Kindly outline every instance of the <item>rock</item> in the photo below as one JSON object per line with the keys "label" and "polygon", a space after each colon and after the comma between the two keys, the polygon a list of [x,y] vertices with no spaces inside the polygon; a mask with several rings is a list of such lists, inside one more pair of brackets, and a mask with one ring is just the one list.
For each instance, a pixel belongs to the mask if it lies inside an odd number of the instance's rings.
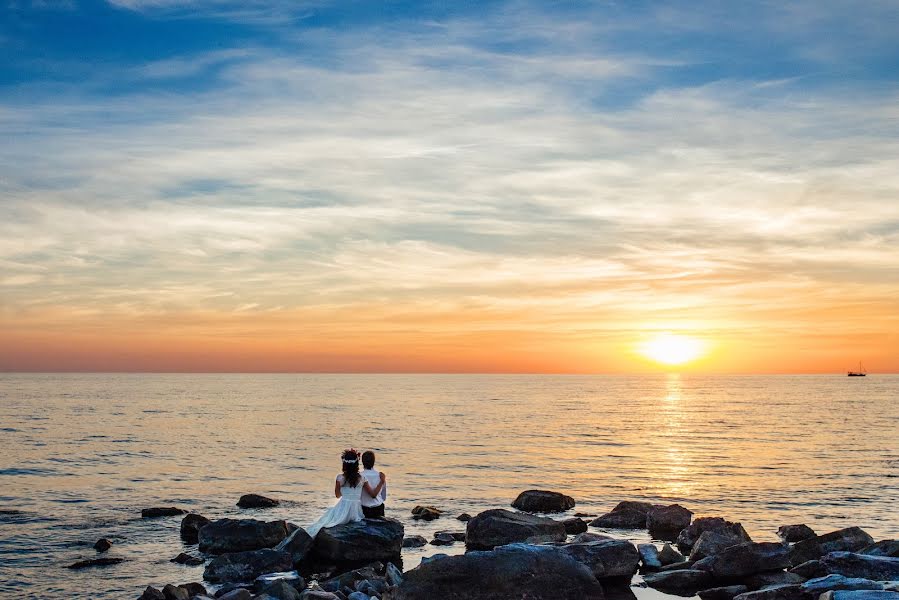
{"label": "rock", "polygon": [[459,521],[465,522],[469,521],[472,517],[467,513],[463,513],[456,517]]}
{"label": "rock", "polygon": [[513,598],[526,598],[530,600],[601,600],[603,596],[602,586],[586,567],[559,552],[558,548],[519,544],[515,544],[490,551],[474,551],[463,555],[451,556],[425,562],[404,574],[404,580],[390,595],[391,600],[427,600],[439,598],[457,600],[507,600]]}
{"label": "rock", "polygon": [[297,527],[285,540],[278,544],[276,549],[290,553],[293,563],[299,563],[309,554],[314,544],[313,538],[303,529]]}
{"label": "rock", "polygon": [[161,590],[155,588],[149,585],[144,591],[138,598],[138,600],[165,600],[165,597]]}
{"label": "rock", "polygon": [[883,540],[868,546],[857,552],[860,554],[875,556],[885,556],[899,558],[899,540]]}
{"label": "rock", "polygon": [[422,536],[418,535],[414,535],[410,536],[404,537],[402,544],[402,548],[415,548],[424,546],[428,544],[427,539]]}
{"label": "rock", "polygon": [[753,541],[740,523],[731,522],[719,517],[703,517],[697,519],[684,528],[677,537],[677,545],[679,550],[688,555],[704,532],[714,532],[719,533],[729,538],[740,540],[736,543]]}
{"label": "rock", "polygon": [[685,557],[672,547],[670,544],[666,543],[659,552],[659,559],[662,565],[669,565],[671,564],[685,561]]}
{"label": "rock", "polygon": [[656,570],[661,568],[662,564],[659,558],[658,548],[654,544],[650,544],[638,544],[637,547],[643,568],[647,570]]}
{"label": "rock", "polygon": [[630,541],[613,539],[581,543],[572,543],[555,546],[565,554],[588,567],[597,579],[630,578],[637,570],[640,558],[637,548]]}
{"label": "rock", "polygon": [[220,600],[252,600],[253,596],[249,591],[243,588],[238,587],[222,595],[216,597]]}
{"label": "rock", "polygon": [[277,500],[256,494],[248,494],[241,496],[236,505],[241,508],[268,508],[277,506],[281,503]]}
{"label": "rock", "polygon": [[297,590],[301,590],[305,588],[305,581],[295,569],[294,571],[276,572],[264,574],[256,578],[253,583],[253,588],[256,592],[260,593],[268,586],[277,581],[282,581],[289,584]]}
{"label": "rock", "polygon": [[821,562],[827,573],[841,575],[853,578],[860,578],[883,581],[899,580],[899,558],[865,555],[848,552],[839,551],[832,552],[821,558]]}
{"label": "rock", "polygon": [[759,543],[747,542],[729,548],[695,563],[695,568],[710,571],[716,578],[735,577],[744,577],[766,571],[779,570],[790,566],[788,550],[783,544],[767,542]]}
{"label": "rock", "polygon": [[391,586],[396,586],[401,584],[404,578],[402,573],[397,566],[392,563],[387,563],[385,574],[388,582]]}
{"label": "rock", "polygon": [[190,600],[189,592],[186,589],[169,584],[168,584],[161,590],[166,600]]}
{"label": "rock", "polygon": [[435,533],[434,539],[431,540],[430,544],[438,546],[443,545],[450,545],[456,542],[456,540],[451,534],[444,532]]}
{"label": "rock", "polygon": [[251,519],[220,519],[204,526],[200,529],[198,538],[200,551],[215,554],[230,552],[241,552],[273,547],[286,538],[289,532],[286,521],[281,520],[268,522]]}
{"label": "rock", "polygon": [[873,538],[868,534],[858,527],[850,527],[797,542],[791,547],[790,556],[793,567],[807,561],[817,559],[830,552],[837,551],[848,551],[853,552],[864,548],[874,543]]}
{"label": "rock", "polygon": [[206,566],[203,576],[205,580],[213,582],[249,582],[264,574],[279,571],[290,571],[293,567],[293,562],[289,553],[270,549],[260,549],[240,552],[226,553],[215,558]]}
{"label": "rock", "polygon": [[321,530],[315,538],[312,553],[318,558],[335,563],[364,562],[394,559],[400,555],[405,527],[399,521],[388,518],[367,519]]}
{"label": "rock", "polygon": [[798,524],[794,525],[787,525],[779,527],[777,533],[780,538],[785,542],[789,543],[793,543],[816,537],[816,533],[811,528],[804,524]]}
{"label": "rock", "polygon": [[833,574],[823,577],[817,578],[804,582],[801,586],[804,592],[815,596],[827,591],[838,590],[881,590],[885,588],[883,583],[860,578],[848,578],[841,575]]}
{"label": "rock", "polygon": [[203,564],[204,560],[201,558],[190,555],[186,553],[179,553],[178,555],[170,560],[170,562],[181,564],[189,566],[197,566]]}
{"label": "rock", "polygon": [[370,596],[364,593],[356,591],[351,593],[347,598],[347,600],[370,600]]}
{"label": "rock", "polygon": [[562,523],[565,528],[567,534],[572,535],[588,531],[587,522],[580,518],[570,518],[562,521]]}
{"label": "rock", "polygon": [[732,585],[730,586],[719,587],[699,591],[698,594],[701,600],[731,600],[736,596],[745,593],[749,591],[748,587],[744,585]]}
{"label": "rock", "polygon": [[661,591],[681,595],[692,595],[699,590],[709,587],[713,579],[711,574],[707,571],[690,569],[686,570],[659,571],[654,573],[646,574],[643,578],[648,586]]}
{"label": "rock", "polygon": [[301,600],[346,600],[346,599],[333,593],[317,590],[306,590],[301,593]]}
{"label": "rock", "polygon": [[616,539],[612,537],[607,535],[591,532],[587,531],[576,535],[572,538],[571,543],[581,543],[585,542],[605,540]]}
{"label": "rock", "polygon": [[747,592],[736,596],[734,600],[806,600],[802,591],[799,585],[781,585],[760,590]]}
{"label": "rock", "polygon": [[490,549],[497,546],[519,542],[557,542],[564,541],[567,535],[563,524],[555,520],[536,516],[525,513],[519,513],[501,509],[491,509],[478,514],[468,522],[466,533],[466,545],[472,549]]}
{"label": "rock", "polygon": [[589,523],[591,526],[608,528],[631,529],[641,529],[646,527],[646,515],[638,511],[626,509],[625,510],[615,511],[602,515]]}
{"label": "rock", "polygon": [[744,537],[734,532],[723,530],[720,531],[708,530],[701,534],[693,546],[688,559],[694,562],[722,551],[727,548],[743,543],[747,541]]}
{"label": "rock", "polygon": [[68,569],[76,569],[74,570],[100,566],[108,566],[118,564],[126,560],[123,558],[116,558],[104,557],[102,558],[89,559],[76,562],[67,566]]}
{"label": "rock", "polygon": [[430,521],[440,517],[442,513],[441,511],[432,506],[416,506],[411,510],[414,520],[421,520]]}
{"label": "rock", "polygon": [[662,571],[683,570],[692,569],[695,563],[693,561],[685,560],[680,562],[667,564],[662,566],[659,570]]}
{"label": "rock", "polygon": [[677,504],[663,507],[655,507],[647,513],[646,520],[646,526],[651,536],[657,539],[668,540],[675,540],[682,530],[689,526],[692,516],[692,512],[685,508]]}
{"label": "rock", "polygon": [[96,551],[102,553],[108,551],[112,547],[112,543],[108,539],[104,538],[99,538],[93,546]]}
{"label": "rock", "polygon": [[199,530],[206,525],[210,523],[209,519],[201,515],[193,513],[189,513],[182,519],[180,527],[180,536],[187,544],[196,544],[198,541]]}
{"label": "rock", "polygon": [[201,583],[197,582],[191,582],[186,584],[182,584],[178,586],[188,591],[189,595],[192,597],[200,595],[206,595],[209,593],[206,589]]}
{"label": "rock", "polygon": [[261,593],[269,596],[277,600],[299,600],[300,596],[300,592],[293,586],[283,580],[276,580],[265,587]]}
{"label": "rock", "polygon": [[839,590],[826,592],[819,596],[819,600],[899,600],[899,592],[889,591],[863,590]]}
{"label": "rock", "polygon": [[152,508],[147,508],[142,510],[141,513],[142,518],[152,518],[181,515],[187,512],[183,510],[175,507],[156,507]]}
{"label": "rock", "polygon": [[528,490],[521,492],[512,504],[513,507],[526,512],[547,513],[563,512],[572,508],[576,505],[572,497],[557,492],[541,490]]}
{"label": "rock", "polygon": [[751,575],[743,579],[743,583],[751,590],[757,590],[775,586],[802,584],[806,579],[794,573],[783,571],[769,571]]}

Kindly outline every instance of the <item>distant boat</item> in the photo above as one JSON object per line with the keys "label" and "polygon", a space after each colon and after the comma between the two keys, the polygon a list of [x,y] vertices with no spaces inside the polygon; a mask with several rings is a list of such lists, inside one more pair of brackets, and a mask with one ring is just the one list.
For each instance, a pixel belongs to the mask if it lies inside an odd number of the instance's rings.
{"label": "distant boat", "polygon": [[858,371],[851,371],[851,370],[847,372],[847,376],[852,377],[862,377],[866,376],[866,372],[860,360],[859,367]]}

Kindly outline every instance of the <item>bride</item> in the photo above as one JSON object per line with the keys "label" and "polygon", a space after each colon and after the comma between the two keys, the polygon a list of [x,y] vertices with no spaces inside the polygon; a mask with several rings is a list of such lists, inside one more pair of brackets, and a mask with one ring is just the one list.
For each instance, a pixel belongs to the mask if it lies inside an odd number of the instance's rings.
{"label": "bride", "polygon": [[[304,529],[313,539],[321,529],[364,519],[361,503],[361,496],[363,492],[373,497],[377,497],[386,483],[386,475],[381,471],[379,484],[373,488],[364,479],[359,471],[360,453],[351,448],[342,452],[342,473],[337,475],[334,490],[335,496],[339,499],[337,503],[325,512],[316,522]],[[295,534],[291,534],[275,548],[282,549],[288,545]]]}

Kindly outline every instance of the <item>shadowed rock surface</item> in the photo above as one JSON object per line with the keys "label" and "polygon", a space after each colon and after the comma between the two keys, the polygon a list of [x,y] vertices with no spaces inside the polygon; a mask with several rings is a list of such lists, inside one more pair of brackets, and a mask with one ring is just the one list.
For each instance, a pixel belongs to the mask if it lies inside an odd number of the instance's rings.
{"label": "shadowed rock surface", "polygon": [[660,591],[682,595],[693,595],[699,590],[710,587],[713,583],[713,578],[710,572],[693,569],[662,571],[645,575],[644,580],[647,585]]}
{"label": "shadowed rock surface", "polygon": [[248,494],[241,496],[236,505],[241,508],[268,508],[277,506],[281,503],[277,500],[256,494]]}
{"label": "shadowed rock surface", "polygon": [[782,540],[789,543],[793,543],[816,537],[816,533],[811,528],[804,524],[797,524],[795,525],[788,525],[779,527],[777,533]]}
{"label": "shadowed rock surface", "polygon": [[672,540],[676,539],[680,532],[690,525],[692,517],[692,512],[685,508],[677,504],[661,507],[655,507],[648,512],[646,518],[646,526],[651,536],[657,539],[666,540]]}
{"label": "shadowed rock surface", "polygon": [[526,512],[552,513],[559,512],[563,512],[572,508],[576,505],[572,497],[557,492],[540,490],[529,490],[521,492],[512,504],[513,507]]}
{"label": "shadowed rock surface", "polygon": [[155,507],[151,508],[142,509],[141,514],[142,518],[152,518],[181,515],[187,512],[183,510],[175,507]]}
{"label": "shadowed rock surface", "polygon": [[899,558],[864,555],[848,552],[832,552],[825,556],[820,561],[827,572],[831,574],[837,574],[853,578],[860,578],[884,581],[899,580]]}
{"label": "shadowed rock surface", "polygon": [[716,578],[737,577],[744,577],[762,572],[783,569],[790,566],[790,561],[787,547],[782,544],[765,542],[761,543],[749,542],[730,547],[712,556],[706,558],[696,563],[695,568],[710,571]]}
{"label": "shadowed rock surface", "polygon": [[678,534],[676,543],[678,548],[681,552],[689,554],[702,535],[707,532],[713,532],[718,533],[728,538],[739,540],[737,543],[752,541],[750,537],[741,524],[728,521],[720,517],[701,517],[691,523]]}
{"label": "shadowed rock surface", "polygon": [[797,542],[792,547],[790,553],[791,562],[795,566],[810,560],[819,558],[830,552],[839,551],[855,552],[873,544],[873,538],[859,527],[850,527]]}
{"label": "shadowed rock surface", "polygon": [[524,513],[513,512],[503,509],[492,509],[483,512],[474,517],[467,523],[466,536],[466,544],[469,548],[485,550],[498,546],[520,542],[560,542],[565,540],[567,534],[564,526],[561,522]]}
{"label": "shadowed rock surface", "polygon": [[268,549],[255,550],[222,554],[215,558],[206,566],[203,576],[207,581],[216,582],[251,582],[261,575],[268,573],[291,570],[294,566],[289,553]]}
{"label": "shadowed rock surface", "polygon": [[334,527],[322,529],[315,538],[311,551],[317,558],[338,563],[368,562],[393,559],[400,554],[403,542],[404,530],[402,523],[393,519],[367,519]]}
{"label": "shadowed rock surface", "polygon": [[289,532],[288,524],[282,520],[268,522],[252,519],[220,519],[206,525],[199,529],[198,539],[200,551],[216,554],[231,552],[240,552],[273,547],[286,538]]}
{"label": "shadowed rock surface", "polygon": [[182,520],[180,526],[180,536],[186,543],[193,544],[198,543],[200,529],[211,522],[209,519],[201,515],[193,513],[188,513]]}

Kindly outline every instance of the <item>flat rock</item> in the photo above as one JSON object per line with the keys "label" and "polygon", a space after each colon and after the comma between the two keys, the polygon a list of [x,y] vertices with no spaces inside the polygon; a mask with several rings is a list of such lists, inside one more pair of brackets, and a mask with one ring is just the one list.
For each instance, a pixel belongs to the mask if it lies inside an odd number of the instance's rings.
{"label": "flat rock", "polygon": [[789,543],[793,543],[816,537],[817,534],[808,526],[804,524],[797,524],[793,525],[787,525],[779,527],[777,533],[780,538],[785,542]]}
{"label": "flat rock", "polygon": [[508,600],[514,598],[525,598],[529,600],[603,600],[602,586],[585,566],[559,552],[556,548],[521,544],[515,544],[490,551],[475,551],[428,561],[403,574],[404,580],[390,595],[391,600],[428,600],[441,599],[464,600]]}
{"label": "flat rock", "polygon": [[714,555],[697,562],[694,566],[698,569],[709,570],[716,578],[735,577],[744,577],[766,571],[779,570],[791,566],[787,547],[783,544],[767,542],[760,543],[752,542],[746,542],[726,549]]}
{"label": "flat rock", "polygon": [[743,583],[752,591],[774,586],[801,584],[807,580],[801,576],[781,569],[777,571],[768,571],[751,575],[743,579]]}
{"label": "flat rock", "polygon": [[899,592],[889,591],[863,590],[841,590],[837,591],[831,591],[821,594],[818,600],[899,600]]}
{"label": "flat rock", "polygon": [[213,582],[251,582],[263,574],[282,571],[289,571],[294,567],[289,553],[270,549],[260,549],[248,551],[226,553],[216,557],[206,566],[203,576],[205,580]]}
{"label": "flat rock", "polygon": [[282,520],[268,522],[252,519],[219,519],[208,524],[199,529],[198,539],[200,551],[215,554],[231,552],[241,552],[273,547],[285,539],[289,533],[287,523]]}
{"label": "flat rock", "polygon": [[427,539],[419,535],[405,536],[402,542],[402,548],[415,548],[424,546],[428,544]]}
{"label": "flat rock", "polygon": [[737,543],[753,541],[740,523],[731,522],[719,517],[702,517],[696,519],[680,532],[676,541],[679,551],[690,554],[694,546],[703,534],[707,532],[714,532],[729,539],[737,539]]}
{"label": "flat rock", "polygon": [[899,540],[888,539],[880,541],[865,547],[857,553],[862,554],[876,556],[885,556],[899,558]]}
{"label": "flat rock", "polygon": [[570,535],[574,535],[588,531],[588,526],[587,522],[580,518],[574,517],[575,518],[564,519],[562,523],[566,531]]}
{"label": "flat rock", "polygon": [[521,492],[512,504],[513,507],[526,512],[541,513],[550,513],[563,512],[572,508],[576,505],[573,498],[558,492],[541,490],[529,490]]}
{"label": "flat rock", "polygon": [[638,544],[637,547],[643,568],[649,570],[655,570],[659,569],[663,566],[659,558],[659,552],[657,547],[653,544],[643,543],[645,544]]}
{"label": "flat rock", "polygon": [[882,583],[861,578],[848,578],[841,575],[833,574],[822,577],[812,579],[801,584],[801,587],[806,593],[816,595],[827,591],[838,590],[884,590],[884,584]]}
{"label": "flat rock", "polygon": [[853,578],[860,578],[883,581],[899,580],[899,558],[865,555],[848,552],[839,551],[829,553],[820,560],[828,574],[837,574]]}
{"label": "flat rock", "polygon": [[404,527],[399,521],[388,518],[367,519],[321,530],[316,537],[312,549],[312,554],[325,561],[340,563],[368,562],[395,559],[401,552],[404,534]]}
{"label": "flat rock", "polygon": [[689,526],[692,518],[692,512],[685,508],[677,504],[672,505],[661,507],[655,507],[647,513],[646,520],[646,526],[651,536],[657,539],[666,540],[675,540],[682,530]]}
{"label": "flat rock", "polygon": [[637,571],[640,559],[640,555],[636,547],[630,542],[626,540],[611,539],[589,542],[564,544],[555,546],[565,554],[588,567],[596,578],[601,580],[619,578],[629,578]]}
{"label": "flat rock", "polygon": [[752,591],[741,594],[735,597],[735,600],[808,600],[805,596],[799,585],[794,584],[792,585],[784,585],[772,587],[756,591]]}
{"label": "flat rock", "polygon": [[199,530],[206,525],[210,523],[209,519],[201,515],[193,513],[188,513],[182,520],[180,526],[180,538],[189,544],[194,544],[198,543]]}
{"label": "flat rock", "polygon": [[827,570],[819,560],[811,560],[789,569],[789,572],[794,573],[803,577],[806,579],[811,579],[824,576],[828,574]]}
{"label": "flat rock", "polygon": [[731,600],[738,595],[745,593],[749,591],[748,587],[744,585],[733,585],[701,590],[696,594],[703,600]]}
{"label": "flat rock", "polygon": [[152,518],[174,516],[185,514],[187,511],[174,507],[155,507],[151,508],[142,509],[141,514],[142,518]]}
{"label": "flat rock", "polygon": [[466,536],[466,545],[472,549],[490,549],[498,546],[520,542],[559,542],[564,541],[567,535],[564,526],[561,522],[524,513],[514,512],[503,509],[491,509],[478,514],[467,523]]}
{"label": "flat rock", "polygon": [[124,558],[101,557],[103,558],[97,558],[78,561],[67,566],[67,568],[77,570],[87,568],[105,566],[109,566],[125,562]]}
{"label": "flat rock", "polygon": [[241,508],[269,508],[278,506],[281,503],[277,500],[256,494],[246,494],[241,496],[236,505]]}
{"label": "flat rock", "polygon": [[692,596],[699,590],[710,587],[713,580],[711,572],[692,569],[682,570],[661,571],[644,575],[643,579],[648,586],[663,592]]}
{"label": "flat rock", "polygon": [[817,559],[830,552],[837,551],[846,551],[855,552],[873,544],[873,538],[859,527],[850,527],[797,542],[791,547],[790,556],[793,565],[795,566],[807,561]]}

